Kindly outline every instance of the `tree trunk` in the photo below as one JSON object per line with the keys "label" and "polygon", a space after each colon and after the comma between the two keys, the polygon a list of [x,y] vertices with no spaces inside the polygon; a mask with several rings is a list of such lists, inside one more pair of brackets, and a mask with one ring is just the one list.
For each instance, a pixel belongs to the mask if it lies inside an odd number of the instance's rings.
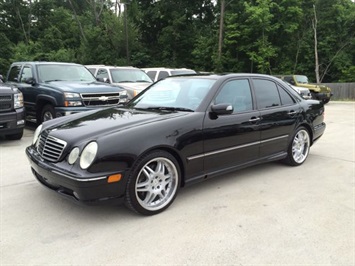
{"label": "tree trunk", "polygon": [[317,49],[317,22],[316,10],[315,5],[313,5],[314,13],[314,20],[313,18],[312,23],[314,34],[314,43],[315,61],[315,67],[316,83],[320,83],[319,68],[318,50]]}
{"label": "tree trunk", "polygon": [[222,49],[223,36],[224,18],[225,4],[225,0],[221,0],[221,6],[220,19],[219,32],[219,36],[218,53],[218,61],[222,60],[221,59]]}

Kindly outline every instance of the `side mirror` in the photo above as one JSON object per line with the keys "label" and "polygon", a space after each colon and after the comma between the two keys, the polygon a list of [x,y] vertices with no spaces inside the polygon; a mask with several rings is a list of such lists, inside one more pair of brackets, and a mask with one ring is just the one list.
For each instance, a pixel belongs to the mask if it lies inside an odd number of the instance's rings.
{"label": "side mirror", "polygon": [[290,84],[295,85],[295,81],[294,80],[290,80]]}
{"label": "side mirror", "polygon": [[213,105],[211,107],[212,112],[216,114],[217,115],[223,115],[232,114],[234,110],[233,106],[231,104],[227,103],[223,103],[219,104]]}
{"label": "side mirror", "polygon": [[36,83],[35,79],[32,77],[25,80],[25,82],[26,84],[35,85]]}

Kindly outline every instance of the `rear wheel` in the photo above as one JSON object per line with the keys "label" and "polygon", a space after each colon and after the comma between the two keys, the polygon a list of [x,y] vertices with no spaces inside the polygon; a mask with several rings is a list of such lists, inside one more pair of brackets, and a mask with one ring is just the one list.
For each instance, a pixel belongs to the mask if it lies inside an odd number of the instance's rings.
{"label": "rear wheel", "polygon": [[54,119],[56,117],[55,115],[55,111],[53,106],[49,104],[45,105],[42,109],[40,119],[41,124],[42,123],[48,120]]}
{"label": "rear wheel", "polygon": [[302,164],[307,158],[309,153],[310,147],[310,137],[309,133],[306,128],[302,127],[299,127],[293,136],[292,141],[289,146],[288,150],[288,154],[285,160],[286,163],[293,166],[297,166]]}
{"label": "rear wheel", "polygon": [[174,156],[164,151],[155,151],[146,155],[138,161],[132,171],[128,181],[125,199],[126,206],[138,213],[145,215],[153,215],[161,212],[170,206],[176,197],[180,185],[181,175],[179,166]]}

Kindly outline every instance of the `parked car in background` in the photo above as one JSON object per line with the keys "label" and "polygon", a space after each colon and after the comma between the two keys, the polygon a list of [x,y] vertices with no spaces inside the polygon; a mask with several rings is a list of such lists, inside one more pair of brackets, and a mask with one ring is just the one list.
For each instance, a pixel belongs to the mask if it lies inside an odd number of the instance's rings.
{"label": "parked car in background", "polygon": [[[155,83],[126,104],[47,121],[37,128],[34,134],[33,144],[27,147],[26,151],[34,175],[43,185],[75,201],[89,204],[120,203],[124,202],[131,209],[144,215],[152,215],[163,211],[173,202],[180,187],[218,175],[256,164],[279,160],[283,160],[291,166],[298,166],[304,163],[314,142],[325,132],[324,113],[324,103],[314,100],[305,100],[296,92],[279,79],[267,75],[249,74],[227,74],[225,75],[205,75],[169,77]],[[48,155],[54,146],[56,149]]]}
{"label": "parked car in background", "polygon": [[45,121],[58,117],[106,106],[116,105],[127,100],[127,91],[121,88],[97,82],[93,75],[83,65],[71,63],[47,62],[15,62],[10,67],[7,74],[6,83],[10,84],[18,88],[23,94],[26,111],[26,115],[28,119],[36,119],[37,123],[40,124]]}
{"label": "parked car in background", "polygon": [[150,78],[145,72],[140,69],[133,67],[122,67],[99,65],[85,65],[90,71],[96,77],[98,81],[105,82],[113,85],[117,85],[127,90],[128,98],[131,99],[142,91],[150,85],[152,84],[152,80]]}
{"label": "parked car in background", "polygon": [[167,77],[170,76],[182,75],[191,74],[196,74],[196,71],[192,70],[193,69],[181,68],[169,68],[159,67],[157,68],[142,68],[154,82]]}
{"label": "parked car in background", "polygon": [[0,81],[0,136],[4,136],[8,139],[13,140],[17,140],[22,138],[25,124],[25,111],[23,101],[23,96],[21,92],[16,87],[7,85]]}
{"label": "parked car in background", "polygon": [[304,87],[300,87],[292,85],[289,83],[285,81],[284,82],[297,92],[305,99],[312,99],[312,95],[309,89]]}
{"label": "parked car in background", "polygon": [[323,101],[325,104],[329,102],[333,94],[332,93],[330,88],[326,86],[322,85],[314,84],[309,83],[308,78],[307,76],[303,75],[277,75],[277,78],[278,77],[294,86],[299,87],[305,87],[309,89],[312,95],[312,98],[315,99]]}

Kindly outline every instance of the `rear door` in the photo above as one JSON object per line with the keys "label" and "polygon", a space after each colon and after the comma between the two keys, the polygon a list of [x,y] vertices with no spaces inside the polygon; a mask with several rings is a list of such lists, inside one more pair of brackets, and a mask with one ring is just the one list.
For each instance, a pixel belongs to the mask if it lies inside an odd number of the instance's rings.
{"label": "rear door", "polygon": [[256,99],[257,108],[260,112],[260,131],[261,135],[260,154],[261,158],[269,156],[278,156],[287,151],[289,137],[293,133],[300,115],[301,111],[300,107],[296,99],[283,87],[280,84],[266,78],[253,78],[252,81]]}

